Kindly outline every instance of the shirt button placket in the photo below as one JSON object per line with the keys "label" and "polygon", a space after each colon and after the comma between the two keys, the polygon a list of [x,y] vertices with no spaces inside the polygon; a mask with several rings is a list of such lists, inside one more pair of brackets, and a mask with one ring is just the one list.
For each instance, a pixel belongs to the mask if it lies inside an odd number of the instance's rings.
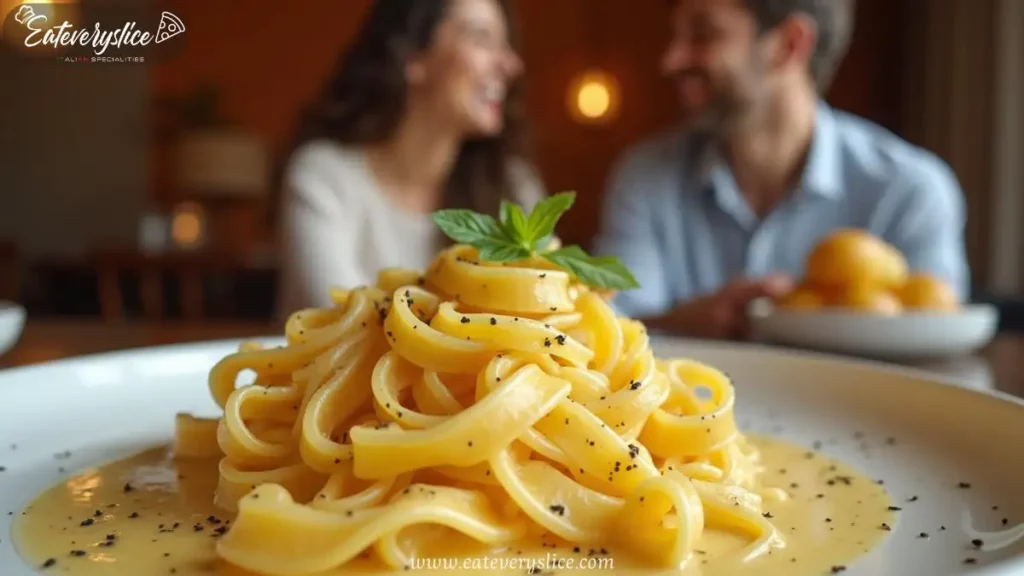
{"label": "shirt button placket", "polygon": [[772,255],[776,238],[776,231],[780,228],[776,223],[775,215],[770,215],[752,233],[747,254],[746,268],[748,277],[759,277],[772,272],[771,267]]}

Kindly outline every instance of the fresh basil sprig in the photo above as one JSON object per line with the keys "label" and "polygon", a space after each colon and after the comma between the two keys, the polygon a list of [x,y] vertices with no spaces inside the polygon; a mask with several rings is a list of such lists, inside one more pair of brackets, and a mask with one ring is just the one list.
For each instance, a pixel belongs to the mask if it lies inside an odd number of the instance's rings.
{"label": "fresh basil sprig", "polygon": [[593,257],[576,245],[552,250],[546,249],[560,217],[573,206],[575,192],[564,192],[540,201],[528,216],[519,205],[502,201],[499,219],[469,210],[443,210],[433,213],[433,220],[446,235],[453,240],[476,248],[482,260],[497,262],[514,262],[524,260],[535,254],[570,272],[582,283],[595,288],[617,290],[624,290],[640,287],[631,273],[617,258],[609,256]]}

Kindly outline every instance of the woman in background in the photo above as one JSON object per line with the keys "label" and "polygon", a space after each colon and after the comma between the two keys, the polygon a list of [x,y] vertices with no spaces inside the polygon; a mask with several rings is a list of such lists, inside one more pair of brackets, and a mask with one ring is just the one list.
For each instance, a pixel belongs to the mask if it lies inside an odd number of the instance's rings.
{"label": "woman in background", "polygon": [[287,165],[282,184],[282,281],[280,312],[329,305],[328,289],[332,286],[349,287],[375,283],[378,270],[386,267],[425,268],[445,240],[432,222],[430,213],[441,208],[465,208],[496,215],[502,198],[531,207],[545,195],[538,180],[519,154],[520,121],[512,97],[522,64],[510,43],[509,10],[498,0],[377,0],[351,49],[344,56],[321,97],[303,120],[296,148]]}

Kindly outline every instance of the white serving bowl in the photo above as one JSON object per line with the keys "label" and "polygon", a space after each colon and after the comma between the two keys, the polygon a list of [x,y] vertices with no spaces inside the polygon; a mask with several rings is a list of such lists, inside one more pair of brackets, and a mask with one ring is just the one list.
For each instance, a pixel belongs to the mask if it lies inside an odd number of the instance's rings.
{"label": "white serving bowl", "polygon": [[766,301],[758,301],[749,309],[755,339],[784,345],[887,360],[914,360],[942,358],[972,353],[989,343],[996,334],[999,318],[998,311],[994,306],[985,304],[968,305],[955,312],[907,312],[897,315],[883,315],[836,309],[812,310],[789,310],[777,308]]}
{"label": "white serving bowl", "polygon": [[18,340],[22,332],[26,317],[26,312],[23,307],[15,303],[8,301],[0,300],[0,355],[4,354],[12,348]]}

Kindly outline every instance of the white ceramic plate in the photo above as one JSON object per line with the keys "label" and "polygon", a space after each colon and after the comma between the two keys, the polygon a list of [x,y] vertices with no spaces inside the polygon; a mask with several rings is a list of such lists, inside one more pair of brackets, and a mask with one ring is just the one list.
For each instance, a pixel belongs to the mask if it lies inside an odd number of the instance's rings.
{"label": "white ceramic plate", "polygon": [[[978,393],[918,372],[803,353],[783,352],[755,346],[703,344],[668,339],[655,343],[659,355],[693,357],[724,369],[736,382],[738,421],[745,430],[766,433],[809,446],[820,440],[825,451],[884,481],[897,504],[916,494],[918,501],[905,507],[885,544],[850,566],[843,576],[938,576],[946,574],[1001,576],[1024,573],[1024,540],[996,551],[970,551],[969,512],[978,530],[1000,530],[1000,518],[1009,517],[1011,526],[1024,519],[1024,401],[992,393]],[[8,469],[0,477],[0,575],[27,576],[34,571],[23,564],[11,543],[9,510],[16,513],[40,490],[76,470],[170,440],[174,413],[185,410],[208,415],[217,414],[206,385],[206,370],[224,355],[238,348],[234,341],[116,353],[0,372],[0,464]],[[965,556],[978,557],[979,566],[963,566]],[[57,462],[53,455],[69,450],[72,457]],[[916,538],[923,530],[933,535],[928,541]],[[972,489],[958,489],[958,482],[971,482]]]}
{"label": "white ceramic plate", "polygon": [[0,300],[0,355],[4,354],[12,348],[19,338],[24,326],[25,318],[25,312],[24,308],[10,301]]}
{"label": "white ceramic plate", "polygon": [[995,335],[998,325],[998,310],[992,305],[970,305],[955,313],[907,313],[896,316],[885,316],[836,310],[812,311],[778,310],[762,300],[751,307],[750,316],[755,337],[759,340],[811,349],[889,360],[912,360],[946,357],[971,353],[989,343]]}

